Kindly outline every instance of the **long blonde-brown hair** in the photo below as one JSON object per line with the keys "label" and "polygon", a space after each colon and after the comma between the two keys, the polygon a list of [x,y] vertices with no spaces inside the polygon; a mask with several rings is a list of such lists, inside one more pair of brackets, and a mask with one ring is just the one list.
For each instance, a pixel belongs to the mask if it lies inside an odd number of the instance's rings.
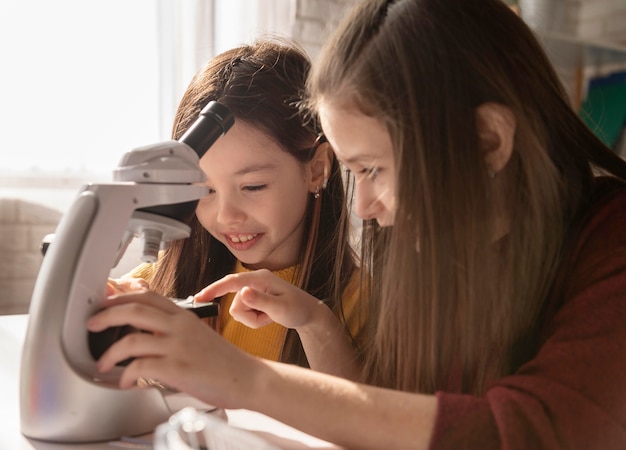
{"label": "long blonde-brown hair", "polygon": [[[365,0],[345,19],[322,52],[309,81],[310,108],[321,102],[354,108],[385,122],[395,148],[397,211],[393,228],[383,249],[385,265],[379,268],[381,298],[374,298],[370,310],[374,331],[365,371],[365,380],[387,387],[431,393],[446,388],[479,395],[489,381],[513,371],[536,351],[536,330],[557,269],[570,224],[589,199],[594,168],[600,168],[626,178],[626,166],[590,132],[577,117],[546,55],[528,27],[500,0]],[[476,128],[476,108],[489,101],[504,105],[517,117],[513,154],[502,174],[510,229],[506,236],[494,242],[496,211],[489,177]],[[407,242],[419,242],[419,251]]]}

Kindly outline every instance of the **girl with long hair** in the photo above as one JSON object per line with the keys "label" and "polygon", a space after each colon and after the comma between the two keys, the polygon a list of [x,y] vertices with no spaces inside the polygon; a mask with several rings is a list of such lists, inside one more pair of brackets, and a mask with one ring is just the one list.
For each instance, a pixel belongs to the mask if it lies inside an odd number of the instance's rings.
{"label": "girl with long hair", "polygon": [[[349,242],[349,220],[344,181],[339,166],[314,117],[300,110],[310,63],[304,51],[295,44],[279,38],[264,37],[249,45],[244,45],[225,51],[213,58],[195,75],[181,99],[175,117],[172,138],[178,140],[194,122],[208,101],[218,101],[231,111],[235,119],[233,127],[213,145],[200,161],[210,193],[200,200],[195,215],[190,221],[191,233],[189,238],[173,242],[159,257],[156,264],[142,264],[120,280],[110,280],[111,289],[119,291],[148,286],[153,291],[169,297],[186,298],[229,273],[244,273],[259,269],[269,270],[279,278],[302,289],[323,302],[341,323],[350,344],[356,344],[362,331],[363,313],[358,307],[359,289],[359,273],[356,256]],[[255,356],[309,366],[298,332],[264,316],[243,323],[231,314],[231,305],[234,295],[229,294],[220,299],[218,318],[209,321],[226,339]],[[301,305],[289,305],[294,310]]]}

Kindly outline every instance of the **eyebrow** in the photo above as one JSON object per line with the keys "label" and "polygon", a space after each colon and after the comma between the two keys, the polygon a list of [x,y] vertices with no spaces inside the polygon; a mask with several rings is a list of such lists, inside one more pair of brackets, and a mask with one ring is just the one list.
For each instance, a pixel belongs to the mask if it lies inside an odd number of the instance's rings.
{"label": "eyebrow", "polygon": [[380,156],[375,156],[367,154],[360,154],[362,155],[357,155],[349,158],[345,160],[341,160],[339,161],[345,164],[352,164],[356,163],[359,164],[368,163],[374,161],[380,160]]}
{"label": "eyebrow", "polygon": [[276,165],[271,163],[266,164],[254,164],[244,167],[236,172],[234,176],[239,176],[254,172],[258,172],[272,170],[276,169]]}

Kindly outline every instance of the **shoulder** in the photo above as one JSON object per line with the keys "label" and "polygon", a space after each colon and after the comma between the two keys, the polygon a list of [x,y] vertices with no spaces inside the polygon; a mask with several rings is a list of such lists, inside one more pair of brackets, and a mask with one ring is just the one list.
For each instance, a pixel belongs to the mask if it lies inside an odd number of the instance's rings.
{"label": "shoulder", "polygon": [[596,180],[590,204],[580,216],[578,223],[572,228],[565,255],[568,259],[579,260],[583,257],[589,257],[593,254],[611,254],[618,248],[626,247],[626,187],[626,183],[616,179],[607,177],[601,177]]}
{"label": "shoulder", "polygon": [[593,228],[603,223],[622,220],[626,217],[626,183],[620,180],[609,177],[598,177],[594,184],[593,200],[583,217],[581,224],[587,228]]}
{"label": "shoulder", "polygon": [[571,230],[569,241],[565,248],[561,265],[554,288],[554,294],[558,297],[557,304],[567,303],[577,301],[590,307],[595,302],[626,295],[626,184],[616,179],[599,178],[596,182],[591,202],[575,227]]}

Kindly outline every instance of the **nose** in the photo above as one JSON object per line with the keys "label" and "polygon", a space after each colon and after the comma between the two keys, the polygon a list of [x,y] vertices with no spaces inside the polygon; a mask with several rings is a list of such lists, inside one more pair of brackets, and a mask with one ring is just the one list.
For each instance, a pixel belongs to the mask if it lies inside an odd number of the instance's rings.
{"label": "nose", "polygon": [[245,220],[246,215],[244,210],[241,206],[241,202],[229,195],[220,195],[218,203],[217,222],[224,225],[228,225],[241,222]]}
{"label": "nose", "polygon": [[355,186],[354,199],[354,211],[362,220],[367,220],[376,218],[376,206],[378,202],[378,196],[371,187],[357,182]]}

